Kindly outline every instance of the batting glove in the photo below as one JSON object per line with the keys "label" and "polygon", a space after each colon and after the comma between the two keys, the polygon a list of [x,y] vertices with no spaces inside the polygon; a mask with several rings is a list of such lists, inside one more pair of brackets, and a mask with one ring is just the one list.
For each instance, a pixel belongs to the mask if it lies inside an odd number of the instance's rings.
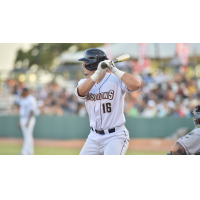
{"label": "batting glove", "polygon": [[91,79],[95,82],[97,82],[100,77],[106,72],[107,68],[107,67],[103,69],[101,65],[102,63],[106,61],[102,61],[102,62],[100,62],[97,69],[93,75],[92,74]]}
{"label": "batting glove", "polygon": [[121,79],[121,78],[125,72],[123,72],[117,68],[113,62],[111,62],[110,67],[109,65],[108,69],[119,78]]}

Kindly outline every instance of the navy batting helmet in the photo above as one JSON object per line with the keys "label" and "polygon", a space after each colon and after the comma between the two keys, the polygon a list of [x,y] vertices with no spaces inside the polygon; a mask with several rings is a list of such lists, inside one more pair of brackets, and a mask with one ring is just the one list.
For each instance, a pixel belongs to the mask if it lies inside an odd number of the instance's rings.
{"label": "navy batting helmet", "polygon": [[90,71],[96,70],[98,66],[98,65],[101,61],[108,60],[108,58],[105,52],[100,49],[95,48],[91,48],[91,49],[86,50],[84,54],[84,57],[77,60],[82,61],[86,61],[85,66],[85,68],[89,70]]}
{"label": "navy batting helmet", "polygon": [[193,119],[195,126],[200,125],[200,105],[198,105],[193,109],[192,113],[193,117]]}

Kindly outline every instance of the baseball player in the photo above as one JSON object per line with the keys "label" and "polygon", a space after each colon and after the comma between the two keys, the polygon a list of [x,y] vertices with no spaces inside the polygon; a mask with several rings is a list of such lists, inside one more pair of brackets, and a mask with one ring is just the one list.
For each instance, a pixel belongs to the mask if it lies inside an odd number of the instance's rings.
{"label": "baseball player", "polygon": [[171,151],[168,155],[192,155],[192,154],[196,155],[200,155],[200,105],[197,105],[192,112],[193,118],[194,123],[195,127],[192,131],[183,137],[179,138],[176,143],[172,146]]}
{"label": "baseball player", "polygon": [[23,148],[22,146],[21,154],[24,155],[33,155],[34,153],[33,133],[33,131],[36,121],[35,118],[34,113],[37,107],[36,98],[29,94],[29,90],[27,88],[23,88],[20,100],[19,101],[20,110],[19,112],[20,116],[19,127],[22,131],[24,139]]}
{"label": "baseball player", "polygon": [[[127,92],[131,93],[139,89],[141,84],[139,78],[130,74],[121,71],[115,67],[114,63],[111,63],[106,54],[102,50],[93,48],[85,51],[84,57],[78,60],[83,62],[84,73],[86,78],[79,81],[78,85],[75,90],[75,94],[80,98],[85,100],[86,107],[90,120],[90,124],[91,130],[85,144],[80,153],[80,155],[124,155],[127,150],[129,142],[129,133],[125,126],[125,119],[123,111],[124,109],[124,101],[125,93]],[[102,62],[106,63],[107,68],[102,68]],[[108,69],[113,73],[107,73],[106,70]]]}

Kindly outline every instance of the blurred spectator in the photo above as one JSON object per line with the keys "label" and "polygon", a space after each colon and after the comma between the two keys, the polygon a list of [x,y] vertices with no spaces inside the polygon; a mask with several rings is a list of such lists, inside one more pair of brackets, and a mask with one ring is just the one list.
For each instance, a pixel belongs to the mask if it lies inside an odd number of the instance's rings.
{"label": "blurred spectator", "polygon": [[146,83],[149,84],[154,82],[154,80],[151,75],[149,72],[146,76],[145,74],[143,78]]}
{"label": "blurred spectator", "polygon": [[128,116],[135,116],[134,114],[131,114],[131,110],[134,113],[137,108],[137,114],[136,116],[141,117],[166,117],[170,116],[177,117],[191,117],[191,112],[195,105],[200,104],[200,81],[193,79],[188,78],[185,73],[175,73],[173,76],[169,74],[163,73],[160,69],[154,74],[156,75],[146,74],[142,75],[142,81],[143,79],[142,85],[139,91],[138,90],[139,95],[135,98],[135,102],[129,97],[125,98],[125,114]]}
{"label": "blurred spectator", "polygon": [[[142,85],[139,90],[131,94],[127,93],[125,97],[124,109],[125,115],[132,117],[191,117],[191,112],[196,105],[200,102],[200,80],[188,78],[185,73],[178,73],[172,74],[158,70],[154,74],[148,71],[142,74],[137,73],[136,75],[140,78]],[[59,115],[72,114],[81,116],[86,116],[87,114],[84,101],[77,98],[74,94],[70,94],[65,88],[63,88],[53,81],[44,86],[40,86],[32,89],[32,93],[36,98],[38,102],[38,106],[41,110],[41,114],[46,115]],[[0,115],[1,111],[7,114],[17,114],[18,109],[16,105],[14,105],[12,101],[7,100],[9,95],[15,97],[15,104],[17,101],[17,97],[21,94],[21,90],[24,86],[24,84],[17,80],[13,79],[7,79],[0,89]],[[11,107],[4,112],[2,110],[6,104]]]}
{"label": "blurred spectator", "polygon": [[156,104],[154,100],[150,100],[147,102],[147,106],[141,114],[142,117],[147,117],[148,118],[155,117],[157,112],[157,109]]}

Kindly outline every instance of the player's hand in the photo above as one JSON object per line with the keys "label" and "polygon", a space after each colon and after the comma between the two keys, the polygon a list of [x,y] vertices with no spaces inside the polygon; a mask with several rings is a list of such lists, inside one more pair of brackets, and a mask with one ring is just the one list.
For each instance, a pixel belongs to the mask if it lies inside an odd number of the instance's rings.
{"label": "player's hand", "polygon": [[122,71],[117,68],[113,62],[111,62],[111,63],[108,67],[108,68],[111,72],[112,73],[116,75],[117,77],[121,79],[121,78],[125,72]]}
{"label": "player's hand", "polygon": [[[97,71],[102,74],[105,72],[106,72],[106,71],[108,67],[107,63],[105,61],[101,61],[103,62],[100,62],[98,66]],[[105,62],[107,66],[106,68],[102,68],[102,63],[104,63]]]}
{"label": "player's hand", "polygon": [[100,77],[106,72],[108,68],[107,63],[109,62],[106,62],[106,67],[104,68],[102,68],[102,63],[106,61],[101,61],[103,62],[100,62],[97,69],[94,74],[90,77],[94,82],[97,82]]}
{"label": "player's hand", "polygon": [[117,69],[114,63],[112,61],[108,67],[108,68],[112,73],[116,73],[115,72]]}
{"label": "player's hand", "polygon": [[26,127],[30,126],[29,125],[29,120],[26,124]]}
{"label": "player's hand", "polygon": [[105,60],[102,62],[106,63],[107,66],[110,67],[112,63],[111,64],[111,60]]}

